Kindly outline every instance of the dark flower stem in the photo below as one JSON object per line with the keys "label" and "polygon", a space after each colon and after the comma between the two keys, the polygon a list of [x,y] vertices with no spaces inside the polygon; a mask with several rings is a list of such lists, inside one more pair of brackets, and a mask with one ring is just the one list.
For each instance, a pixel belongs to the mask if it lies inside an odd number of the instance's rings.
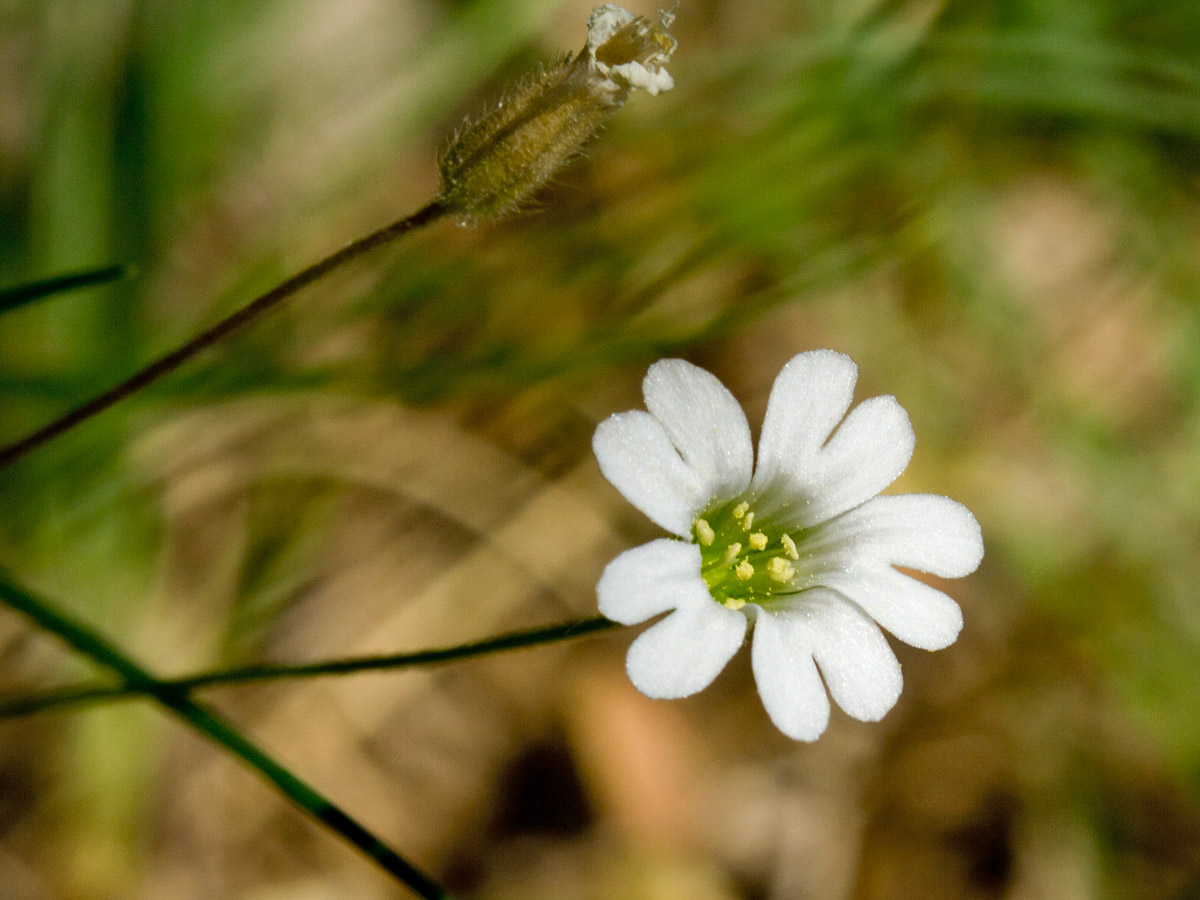
{"label": "dark flower stem", "polygon": [[0,289],[0,313],[7,312],[52,296],[56,294],[102,285],[128,278],[136,274],[136,267],[131,265],[114,265],[100,268],[73,272],[34,282],[30,282]]}
{"label": "dark flower stem", "polygon": [[435,200],[410,216],[396,221],[352,242],[331,255],[306,268],[250,302],[211,327],[151,363],[121,383],[77,407],[35,432],[0,450],[0,469],[12,464],[34,450],[167,375],[198,354],[278,305],[310,284],[350,261],[409,232],[436,221],[451,210],[439,200]]}
{"label": "dark flower stem", "polygon": [[295,804],[317,821],[339,835],[424,900],[450,900],[449,895],[431,878],[391,848],[345,812],[246,738],[230,723],[216,712],[190,699],[186,690],[163,683],[90,628],[0,575],[0,600],[57,636],[81,653],[115,672],[129,685],[136,686],[140,694],[149,696],[261,774]]}
{"label": "dark flower stem", "polygon": [[[494,653],[564,641],[614,629],[619,625],[601,616],[518,631],[462,645],[404,653],[337,659],[313,663],[291,664],[264,664],[205,672],[189,676],[154,681],[153,688],[187,693],[198,688],[244,684],[266,681],[351,674],[439,664]],[[132,699],[153,693],[149,686],[127,679],[123,685],[82,684],[59,688],[36,694],[0,701],[0,719],[22,716],[52,709]]]}

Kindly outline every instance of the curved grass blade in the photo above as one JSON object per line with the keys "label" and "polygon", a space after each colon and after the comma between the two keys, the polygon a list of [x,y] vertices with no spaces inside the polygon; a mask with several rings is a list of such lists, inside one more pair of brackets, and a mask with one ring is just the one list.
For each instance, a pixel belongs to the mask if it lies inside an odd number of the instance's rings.
{"label": "curved grass blade", "polygon": [[84,288],[103,285],[133,277],[137,274],[137,266],[125,264],[68,273],[41,280],[0,288],[0,314],[31,304],[54,295]]}

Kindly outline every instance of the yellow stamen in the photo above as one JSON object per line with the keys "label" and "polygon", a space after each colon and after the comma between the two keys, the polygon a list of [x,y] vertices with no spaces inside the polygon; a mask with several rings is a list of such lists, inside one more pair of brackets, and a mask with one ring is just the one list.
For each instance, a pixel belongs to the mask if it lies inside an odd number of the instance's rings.
{"label": "yellow stamen", "polygon": [[753,524],[755,514],[751,511],[746,513],[742,526],[748,532],[749,532]]}
{"label": "yellow stamen", "polygon": [[727,564],[732,562],[740,553],[742,549],[742,544],[738,542],[734,542],[727,547],[724,556],[724,562]]}
{"label": "yellow stamen", "polygon": [[736,506],[732,511],[734,518],[739,520],[743,518],[749,509],[749,503],[743,501]]}
{"label": "yellow stamen", "polygon": [[704,546],[711,546],[715,539],[715,531],[707,521],[702,518],[698,518],[695,523],[695,530],[699,543]]}
{"label": "yellow stamen", "polygon": [[751,548],[757,551],[761,551],[766,548],[768,540],[766,534],[762,532],[755,532],[749,536],[748,542]]}
{"label": "yellow stamen", "polygon": [[746,605],[746,601],[741,598],[730,598],[725,601],[724,605],[728,608],[735,611],[741,609]]}
{"label": "yellow stamen", "polygon": [[795,566],[790,562],[782,557],[774,557],[767,563],[767,573],[771,579],[780,583],[786,583],[791,580],[795,573]]}
{"label": "yellow stamen", "polygon": [[799,554],[795,542],[788,534],[784,533],[781,537],[781,542],[788,557],[794,560],[799,560]]}
{"label": "yellow stamen", "polygon": [[735,569],[735,574],[738,579],[743,581],[748,580],[754,575],[754,567],[749,561],[743,560]]}

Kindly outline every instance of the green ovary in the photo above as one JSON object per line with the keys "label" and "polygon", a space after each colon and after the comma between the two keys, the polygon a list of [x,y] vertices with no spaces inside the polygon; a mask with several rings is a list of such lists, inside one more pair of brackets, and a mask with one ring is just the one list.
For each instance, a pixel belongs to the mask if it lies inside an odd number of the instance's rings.
{"label": "green ovary", "polygon": [[693,523],[692,540],[701,548],[702,562],[701,573],[713,598],[731,609],[739,609],[749,602],[769,606],[773,599],[794,595],[799,556],[795,542],[788,533],[766,521],[756,521],[753,509],[747,501],[736,501],[708,510]]}

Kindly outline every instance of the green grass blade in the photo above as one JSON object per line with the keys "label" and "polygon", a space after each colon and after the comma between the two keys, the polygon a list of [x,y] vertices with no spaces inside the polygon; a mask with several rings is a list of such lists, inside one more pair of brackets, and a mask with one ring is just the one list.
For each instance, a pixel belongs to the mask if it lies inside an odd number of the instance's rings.
{"label": "green grass blade", "polygon": [[0,314],[22,307],[59,294],[90,287],[100,286],[133,277],[138,273],[135,265],[113,265],[105,267],[63,274],[46,279],[20,284],[0,289]]}

